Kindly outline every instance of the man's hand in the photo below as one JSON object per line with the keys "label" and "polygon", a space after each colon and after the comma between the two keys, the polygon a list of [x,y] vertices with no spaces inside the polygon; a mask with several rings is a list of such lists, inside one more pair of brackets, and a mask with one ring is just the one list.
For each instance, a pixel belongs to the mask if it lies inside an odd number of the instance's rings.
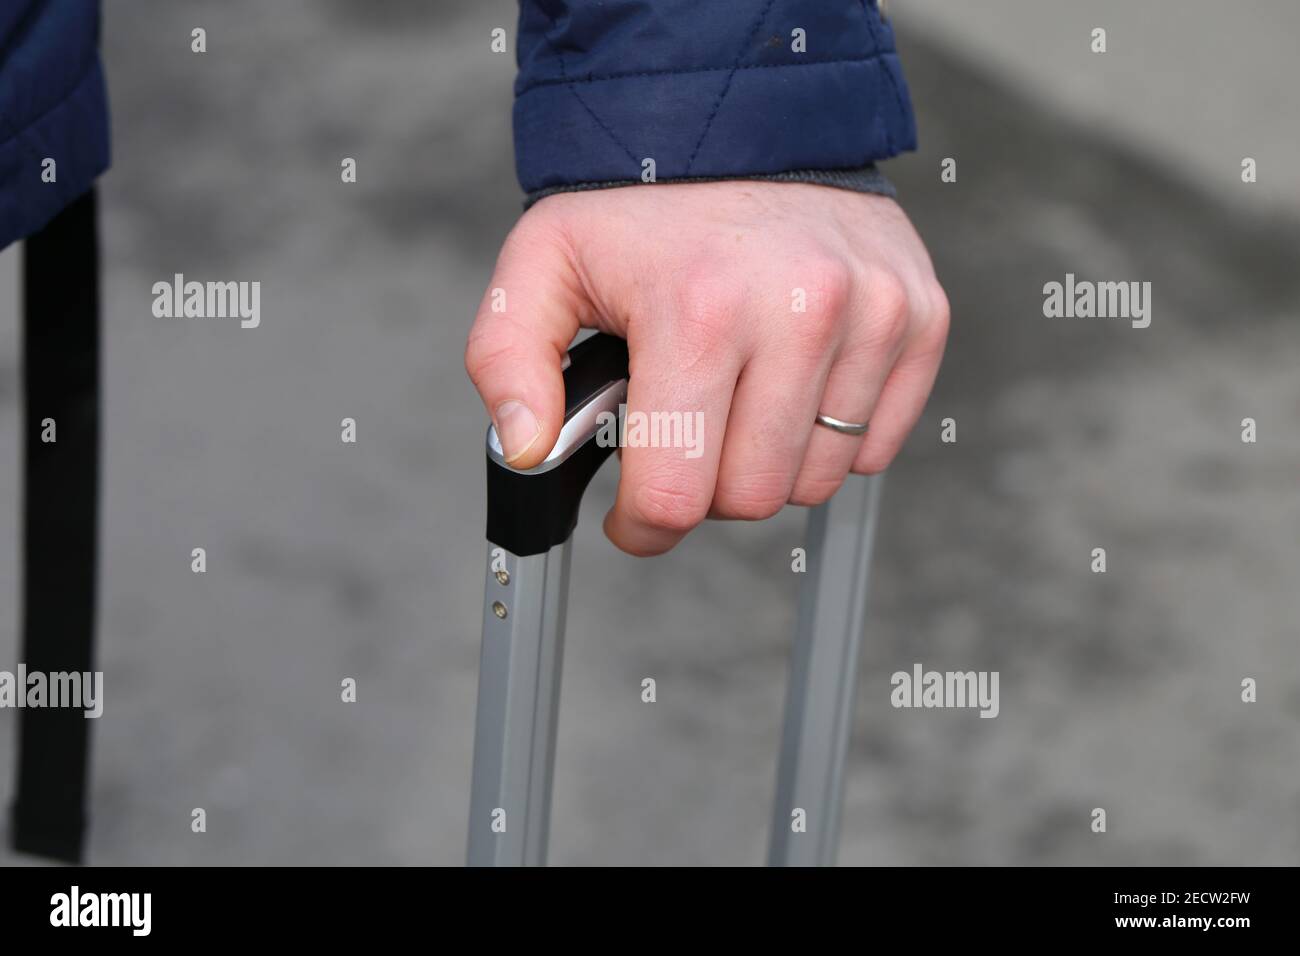
{"label": "man's hand", "polygon": [[[637,556],[664,553],[705,517],[758,520],[775,514],[784,504],[817,505],[832,496],[850,471],[870,474],[887,468],[922,412],[941,359],[948,330],[949,308],[923,243],[898,205],[887,198],[804,184],[730,181],[704,184],[664,184],[552,195],[526,212],[506,240],[467,344],[466,368],[490,412],[511,465],[532,468],[548,455],[563,423],[562,356],[580,327],[592,327],[627,338],[630,356],[629,412],[703,412],[703,454],[678,447],[626,447],[616,504],[604,521],[611,542]],[[867,435],[856,438],[813,423],[818,412],[846,422],[871,422]]]}

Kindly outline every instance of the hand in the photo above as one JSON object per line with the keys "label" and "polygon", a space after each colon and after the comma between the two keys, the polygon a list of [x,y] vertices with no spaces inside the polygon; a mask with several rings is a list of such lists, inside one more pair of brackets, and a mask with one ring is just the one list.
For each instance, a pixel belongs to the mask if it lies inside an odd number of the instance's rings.
{"label": "hand", "polygon": [[[948,305],[922,241],[898,205],[888,198],[808,184],[730,181],[698,184],[661,184],[552,195],[529,209],[506,239],[467,344],[465,364],[497,427],[507,459],[517,468],[533,467],[546,457],[558,436],[563,416],[562,356],[580,327],[592,327],[627,338],[630,356],[628,412],[680,412],[704,423],[699,447],[625,447],[616,503],[605,519],[605,534],[621,549],[640,556],[665,552],[705,517],[758,520],[774,515],[786,502],[809,506],[829,499],[850,472],[873,474],[887,468],[922,412],[940,363],[948,330]],[[818,411],[846,422],[871,422],[866,436],[852,437],[813,423]]]}

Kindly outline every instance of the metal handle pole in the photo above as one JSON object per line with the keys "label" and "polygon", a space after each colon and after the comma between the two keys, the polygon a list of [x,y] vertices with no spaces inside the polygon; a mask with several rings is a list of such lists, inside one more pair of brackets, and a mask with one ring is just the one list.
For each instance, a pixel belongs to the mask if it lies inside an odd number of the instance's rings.
{"label": "metal handle pole", "polygon": [[628,390],[628,356],[626,343],[612,336],[596,334],[571,347],[563,370],[566,397],[564,422],[554,446],[541,464],[523,471],[508,466],[494,428],[487,433],[488,559],[474,753],[467,862],[473,866],[543,865],[546,859],[570,561],[570,545],[583,493],[593,475],[614,450],[607,438]]}
{"label": "metal handle pole", "polygon": [[858,654],[863,627],[870,561],[883,477],[851,475],[832,500],[810,510],[807,534],[807,569],[800,596],[796,633],[793,643],[769,853],[770,866],[833,865],[836,853],[843,793],[844,766],[850,733]]}
{"label": "metal handle pole", "polygon": [[565,615],[570,561],[570,540],[547,552],[520,558],[495,546],[489,546],[471,794],[470,826],[467,861],[470,866],[544,865],[546,859],[562,665]]}

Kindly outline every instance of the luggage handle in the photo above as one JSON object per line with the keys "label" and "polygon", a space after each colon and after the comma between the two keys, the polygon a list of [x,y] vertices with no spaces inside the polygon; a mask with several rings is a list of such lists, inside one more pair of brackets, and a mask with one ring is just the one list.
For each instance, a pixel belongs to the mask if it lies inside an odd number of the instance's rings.
{"label": "luggage handle", "polygon": [[601,440],[610,415],[618,423],[620,405],[626,402],[628,382],[628,352],[625,340],[599,332],[571,348],[563,371],[566,397],[564,423],[555,446],[542,463],[527,470],[516,470],[506,463],[494,425],[487,432],[487,539],[520,557],[544,553],[567,540],[576,526],[582,496],[592,477],[616,446]]}
{"label": "luggage handle", "polygon": [[618,443],[601,441],[602,430],[626,399],[629,373],[627,343],[612,335],[596,334],[571,347],[564,363],[565,415],[559,438],[547,458],[534,468],[519,471],[506,464],[494,426],[487,433],[487,527],[488,553],[472,777],[468,864],[485,866],[542,865],[546,859],[571,541],[585,487]]}
{"label": "luggage handle", "polygon": [[[467,864],[474,866],[542,865],[546,861],[572,533],[586,486],[617,443],[599,441],[608,414],[617,416],[628,391],[627,344],[613,336],[596,334],[570,348],[565,367],[565,421],[553,452],[537,467],[518,471],[505,463],[495,429],[487,431],[488,555],[474,748]],[[768,859],[775,866],[827,865],[834,862],[842,803],[843,783],[872,546],[884,475],[850,477],[831,500],[810,510],[805,545],[807,560],[793,641]]]}

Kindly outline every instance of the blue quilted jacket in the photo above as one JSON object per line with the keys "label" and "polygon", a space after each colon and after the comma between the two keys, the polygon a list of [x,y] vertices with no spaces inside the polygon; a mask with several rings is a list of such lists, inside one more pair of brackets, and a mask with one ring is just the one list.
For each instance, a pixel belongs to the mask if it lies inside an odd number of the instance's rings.
{"label": "blue quilted jacket", "polygon": [[873,0],[521,0],[514,124],[517,174],[526,193],[579,184],[643,180],[646,159],[653,159],[656,180],[741,176],[796,171],[858,168],[915,147],[915,124],[889,26]]}
{"label": "blue quilted jacket", "polygon": [[[108,121],[105,87],[97,46],[99,23],[99,0],[0,0],[0,248],[41,228],[69,202],[85,192],[109,163]],[[45,181],[50,175],[47,159],[53,159],[53,181]]]}
{"label": "blue quilted jacket", "polygon": [[[514,118],[518,177],[527,193],[591,183],[638,181],[652,158],[657,180],[860,168],[915,146],[915,126],[890,27],[871,0],[521,0]],[[88,187],[109,163],[108,118],[103,74],[97,50],[99,0],[0,0],[0,248],[37,230]],[[55,160],[55,182],[42,181],[46,158]]]}

